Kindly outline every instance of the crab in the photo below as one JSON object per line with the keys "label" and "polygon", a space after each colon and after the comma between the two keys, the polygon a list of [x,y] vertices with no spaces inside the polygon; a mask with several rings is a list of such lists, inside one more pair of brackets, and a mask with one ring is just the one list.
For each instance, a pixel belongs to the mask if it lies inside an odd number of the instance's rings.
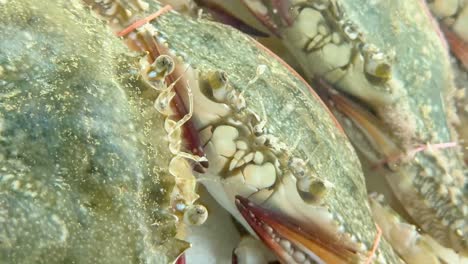
{"label": "crab", "polygon": [[[273,250],[281,261],[312,262],[334,261],[359,263],[374,260],[383,263],[398,263],[399,259],[385,240],[376,244],[377,230],[371,217],[361,170],[353,149],[338,124],[321,101],[309,92],[307,84],[278,60],[270,61],[271,55],[243,34],[218,24],[188,19],[156,3],[145,4],[139,1],[119,2],[91,2],[92,6],[108,18],[110,26],[122,39],[111,35],[81,3],[56,0],[43,6],[31,1],[4,3],[2,29],[9,38],[2,39],[6,54],[0,57],[6,82],[2,104],[2,134],[8,147],[5,171],[2,171],[2,191],[6,191],[6,221],[1,222],[7,231],[2,238],[2,258],[22,262],[42,261],[49,256],[51,262],[99,260],[113,262],[170,262],[186,247],[184,229],[204,222],[210,209],[196,203],[195,183],[199,182],[251,233],[276,246]],[[44,169],[58,171],[33,180]],[[14,170],[28,161],[28,168],[20,172]],[[242,259],[242,250],[236,249],[237,259]],[[25,206],[11,207],[15,201]],[[43,226],[49,234],[38,232]],[[36,111],[23,115],[31,107]],[[16,47],[26,48],[19,54]],[[55,247],[54,254],[46,252]],[[40,195],[33,192],[36,186]],[[178,229],[174,235],[174,223]]]}
{"label": "crab", "polygon": [[[110,27],[127,45],[119,44],[116,36],[104,35],[113,41],[111,55],[123,57],[120,63],[108,61],[108,68],[119,64],[117,73],[113,72],[97,80],[109,80],[121,90],[125,87],[133,99],[131,105],[143,112],[143,117],[135,114],[139,130],[131,129],[143,142],[156,147],[158,172],[164,172],[173,177],[176,187],[161,185],[161,191],[152,191],[155,183],[144,181],[137,188],[121,186],[121,191],[131,190],[130,198],[122,203],[122,209],[143,203],[149,211],[157,209],[154,215],[142,209],[137,215],[156,221],[149,226],[173,225],[158,219],[172,215],[178,229],[177,239],[157,232],[152,233],[157,242],[144,240],[143,255],[154,261],[169,262],[187,246],[182,240],[206,221],[210,221],[210,208],[197,203],[197,183],[204,185],[208,192],[253,236],[262,240],[280,261],[288,263],[401,263],[394,249],[408,262],[425,260],[450,262],[460,257],[447,252],[428,236],[416,234],[403,241],[396,239],[401,234],[417,233],[409,225],[401,223],[387,208],[382,208],[380,196],[372,196],[371,203],[375,219],[382,229],[385,238],[381,238],[370,212],[362,170],[353,149],[338,123],[304,80],[288,66],[252,39],[228,27],[198,19],[189,19],[156,2],[130,1],[95,1],[84,1],[106,18]],[[393,76],[394,59],[366,40],[358,29],[363,25],[346,19],[350,6],[330,5],[328,1],[300,2],[290,5],[285,1],[272,1],[274,8],[264,5],[262,1],[248,1],[247,6],[256,11],[261,10],[262,21],[287,43],[293,52],[307,52],[307,57],[320,52],[337,39],[344,46],[339,49],[347,60],[337,62],[331,57],[318,55],[318,59],[327,61],[328,67],[304,67],[304,73],[321,76],[315,82],[324,88],[324,97],[357,147],[368,157],[384,162],[381,174],[401,177],[411,175],[411,168],[421,166],[402,154],[400,140],[406,144],[412,143],[382,132],[370,109],[381,115],[384,110],[408,114],[409,119],[420,114],[410,111],[412,105],[400,98],[407,98],[404,81]],[[293,46],[301,43],[286,40],[302,29],[296,22],[305,13],[312,13],[325,18],[319,24],[337,31],[338,36],[327,37],[327,32],[316,38],[306,40],[307,48],[299,50]],[[435,154],[427,146],[414,153],[428,168],[430,177],[435,170],[445,170],[444,162],[434,163],[432,159],[453,158],[453,166],[457,168],[458,160],[451,144],[442,145],[435,143]],[[449,238],[438,234],[432,236],[448,247],[463,248],[463,224],[457,216],[465,213],[463,205],[448,220]],[[244,239],[234,253],[236,260],[251,263],[258,256],[248,246],[262,247],[252,239]],[[87,23],[95,26],[99,24],[78,8],[80,2],[65,3],[57,0],[52,5],[56,11],[65,6],[66,14],[87,18]],[[334,89],[343,89],[369,104],[365,109]],[[139,199],[139,194],[155,195],[163,200],[150,205]],[[456,202],[460,199],[460,186],[444,186]],[[433,224],[425,219],[414,219],[426,230]],[[364,145],[355,140],[362,131],[367,132]],[[386,126],[394,125],[400,128],[408,123],[390,123],[384,119]],[[399,192],[397,196],[418,194],[411,189],[406,193]],[[102,48],[90,41],[88,48],[94,50]],[[423,113],[430,115],[440,110],[436,107]],[[46,18],[55,13],[42,8]],[[393,189],[407,191],[408,186],[397,186]],[[280,16],[278,25],[267,18],[277,19],[276,14]],[[169,206],[164,208],[168,194],[170,198]],[[142,229],[149,225],[137,221]],[[365,14],[375,14],[371,7]],[[286,39],[283,30],[290,31]],[[393,242],[393,250],[386,240]],[[104,89],[104,93],[115,94]]]}
{"label": "crab", "polygon": [[[457,122],[453,99],[454,89],[453,72],[444,40],[437,25],[430,17],[422,1],[376,1],[371,3],[363,1],[312,0],[308,1],[275,1],[247,0],[241,2],[255,15],[264,27],[280,38],[282,42],[295,57],[306,77],[318,89],[358,150],[363,164],[373,168],[367,174],[368,178],[385,177],[397,199],[404,208],[403,213],[410,215],[410,220],[444,246],[465,257],[468,251],[468,237],[467,177],[461,149],[455,142],[457,137],[453,124]],[[465,36],[466,5],[464,1],[430,1],[429,5],[461,39]],[[466,45],[459,41],[452,52],[466,56]],[[222,1],[205,1],[204,6],[208,11],[210,6],[205,2],[215,2],[222,6]],[[458,56],[462,64],[467,62],[462,56]],[[448,34],[449,43],[453,38]],[[384,232],[388,239],[393,240]]]}
{"label": "crab", "polygon": [[454,96],[459,102],[457,105],[459,120],[455,120],[455,125],[460,136],[461,142],[465,150],[465,163],[468,164],[468,115],[466,91],[468,86],[468,32],[466,32],[467,19],[468,15],[468,1],[448,1],[444,2],[438,1],[427,1],[429,7],[436,18],[440,21],[443,34],[450,48],[451,53],[457,58],[457,62],[452,63],[454,69],[456,84],[459,89],[454,92],[455,96]]}
{"label": "crab", "polygon": [[[265,65],[258,62],[265,59],[257,58],[256,62],[228,59],[233,62],[228,67],[219,61],[204,65],[204,58],[214,57],[218,50],[235,50],[234,46],[218,46],[222,39],[234,38],[233,33],[223,28],[217,29],[215,25],[196,33],[212,40],[209,48],[189,49],[184,45],[195,45],[195,35],[180,25],[190,24],[168,12],[149,23],[138,27],[139,21],[133,23],[118,21],[123,25],[118,34],[124,36],[130,47],[140,51],[149,52],[142,67],[143,78],[149,86],[162,91],[155,103],[162,101],[166,107],[179,96],[186,110],[175,102],[180,120],[168,127],[184,128],[189,151],[183,155],[194,162],[195,175],[217,201],[237,219],[247,230],[265,240],[275,238],[273,233],[265,232],[265,226],[252,227],[241,214],[255,215],[248,207],[255,203],[278,215],[273,221],[281,216],[287,220],[288,225],[294,224],[300,227],[299,237],[286,233],[276,237],[274,251],[281,261],[317,261],[364,262],[370,258],[375,258],[380,261],[398,262],[398,258],[384,241],[375,256],[368,256],[372,249],[376,235],[361,229],[353,234],[347,230],[366,214],[357,209],[341,212],[352,200],[344,201],[346,196],[354,200],[350,194],[338,195],[340,189],[348,193],[347,188],[359,183],[354,179],[346,183],[341,181],[359,176],[360,170],[347,162],[339,162],[345,171],[332,173],[330,165],[320,162],[327,154],[321,149],[319,158],[309,155],[316,147],[314,143],[308,148],[304,137],[299,145],[291,134],[302,134],[301,130],[308,135],[315,137],[322,133],[313,131],[327,129],[327,138],[317,143],[330,150],[327,141],[332,139],[333,144],[345,147],[344,151],[353,151],[349,145],[335,144],[341,140],[347,141],[337,126],[318,98],[313,99],[324,114],[311,115],[308,107],[301,105],[297,98],[314,98],[304,92],[297,94],[298,90],[288,91],[292,85],[283,85],[277,77],[270,76],[282,65],[278,62]],[[174,57],[173,72],[159,68],[159,59]],[[229,73],[252,70],[251,78],[236,80],[230,80]],[[277,95],[290,103],[286,114],[282,108],[276,110]],[[299,123],[305,123],[312,118],[318,119],[305,128],[296,128]],[[262,86],[262,82],[271,79],[277,80],[273,86]],[[248,105],[254,98],[263,98],[260,105]],[[297,111],[293,116],[308,115],[301,121],[290,117]],[[271,90],[280,88],[278,94],[272,97]],[[330,118],[328,125],[322,125],[325,117]],[[337,162],[338,157],[329,157],[330,162]],[[279,246],[282,240],[284,244],[290,243],[288,248]],[[216,71],[203,69],[215,65]],[[297,84],[305,85],[293,75]],[[197,69],[185,64],[184,58]],[[176,30],[177,34],[170,34],[171,30]],[[337,195],[341,197],[339,201],[333,197]],[[156,5],[155,10],[164,10]],[[362,189],[363,185],[351,188]],[[241,199],[247,196],[250,202]],[[208,162],[203,166],[201,160]],[[371,221],[371,230],[375,230]]]}

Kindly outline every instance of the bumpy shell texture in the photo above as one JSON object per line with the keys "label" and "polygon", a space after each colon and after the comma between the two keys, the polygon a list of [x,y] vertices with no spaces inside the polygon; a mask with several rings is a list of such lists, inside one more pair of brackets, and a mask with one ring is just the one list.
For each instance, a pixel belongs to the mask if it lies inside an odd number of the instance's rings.
{"label": "bumpy shell texture", "polygon": [[117,38],[113,37],[97,19],[77,1],[0,1],[0,132],[0,263],[169,263],[187,246],[186,242],[175,239],[175,227],[173,217],[166,211],[173,182],[167,170],[171,156],[163,139],[162,117],[154,114],[151,101],[141,97],[138,82],[127,67],[135,60]]}

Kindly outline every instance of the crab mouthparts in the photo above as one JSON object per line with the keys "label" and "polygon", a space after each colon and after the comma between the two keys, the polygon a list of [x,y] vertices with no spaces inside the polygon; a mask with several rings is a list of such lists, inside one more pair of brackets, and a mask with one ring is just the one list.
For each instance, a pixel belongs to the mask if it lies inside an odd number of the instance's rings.
{"label": "crab mouthparts", "polygon": [[[187,81],[185,75],[184,66],[182,62],[175,62],[175,68],[173,72],[164,77],[164,81],[169,85],[173,84],[174,86],[173,90],[175,94],[171,101],[171,107],[174,112],[177,121],[182,119],[189,114],[189,106],[187,100],[188,95],[185,85]],[[166,43],[160,43],[150,32],[144,31],[145,32],[138,33],[134,32],[129,35],[127,45],[133,50],[147,53],[148,63],[152,64],[161,55],[167,55],[174,59],[177,57],[174,52],[171,52]],[[185,150],[198,157],[206,157],[201,142],[198,132],[193,122],[192,117],[184,122],[181,128],[184,141],[184,146]],[[193,163],[193,168],[195,171],[203,173],[209,167],[208,160]]]}
{"label": "crab mouthparts", "polygon": [[277,256],[283,263],[315,263],[319,264],[332,263],[349,263],[348,260],[339,255],[318,239],[313,237],[298,226],[294,225],[292,221],[286,217],[276,212],[270,211],[255,204],[248,199],[237,195],[235,202],[239,211],[258,236]]}
{"label": "crab mouthparts", "polygon": [[[183,138],[186,140],[187,148],[191,153],[200,157],[205,157],[205,155],[198,132],[192,120],[190,119],[182,126],[183,132]],[[175,89],[176,94],[173,100],[173,108],[177,114],[180,120],[188,113],[187,107],[182,98],[183,94],[185,93],[184,89],[181,84],[184,82],[180,82],[175,84]],[[194,170],[198,172],[203,173],[209,166],[208,161],[202,161],[194,165]],[[174,82],[178,78],[175,78],[171,73],[167,78],[170,83]],[[183,73],[178,72],[182,75]]]}

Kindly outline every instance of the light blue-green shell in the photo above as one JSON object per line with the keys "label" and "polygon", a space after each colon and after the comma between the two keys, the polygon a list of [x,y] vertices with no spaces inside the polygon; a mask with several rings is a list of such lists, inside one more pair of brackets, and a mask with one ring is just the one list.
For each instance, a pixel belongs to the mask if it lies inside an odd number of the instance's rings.
{"label": "light blue-green shell", "polygon": [[125,46],[106,29],[104,25],[77,1],[1,1],[0,6],[0,122],[0,263],[169,263],[187,246],[186,242],[176,240],[174,218],[166,212],[173,181],[167,169],[171,156],[164,140],[163,120],[152,107],[152,100],[142,98],[136,80],[128,80],[132,75],[129,67],[135,59],[128,56]]}

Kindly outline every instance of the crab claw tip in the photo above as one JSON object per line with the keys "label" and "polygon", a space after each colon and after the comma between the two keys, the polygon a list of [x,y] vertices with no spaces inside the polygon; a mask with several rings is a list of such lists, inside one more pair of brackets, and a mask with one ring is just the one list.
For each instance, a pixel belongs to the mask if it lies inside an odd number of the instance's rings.
{"label": "crab claw tip", "polygon": [[276,212],[265,209],[246,198],[240,196],[236,196],[235,204],[242,215],[258,236],[277,256],[283,263],[348,263],[352,259],[348,256],[344,256],[332,250],[319,239],[313,237],[298,226],[294,225],[291,219]]}

